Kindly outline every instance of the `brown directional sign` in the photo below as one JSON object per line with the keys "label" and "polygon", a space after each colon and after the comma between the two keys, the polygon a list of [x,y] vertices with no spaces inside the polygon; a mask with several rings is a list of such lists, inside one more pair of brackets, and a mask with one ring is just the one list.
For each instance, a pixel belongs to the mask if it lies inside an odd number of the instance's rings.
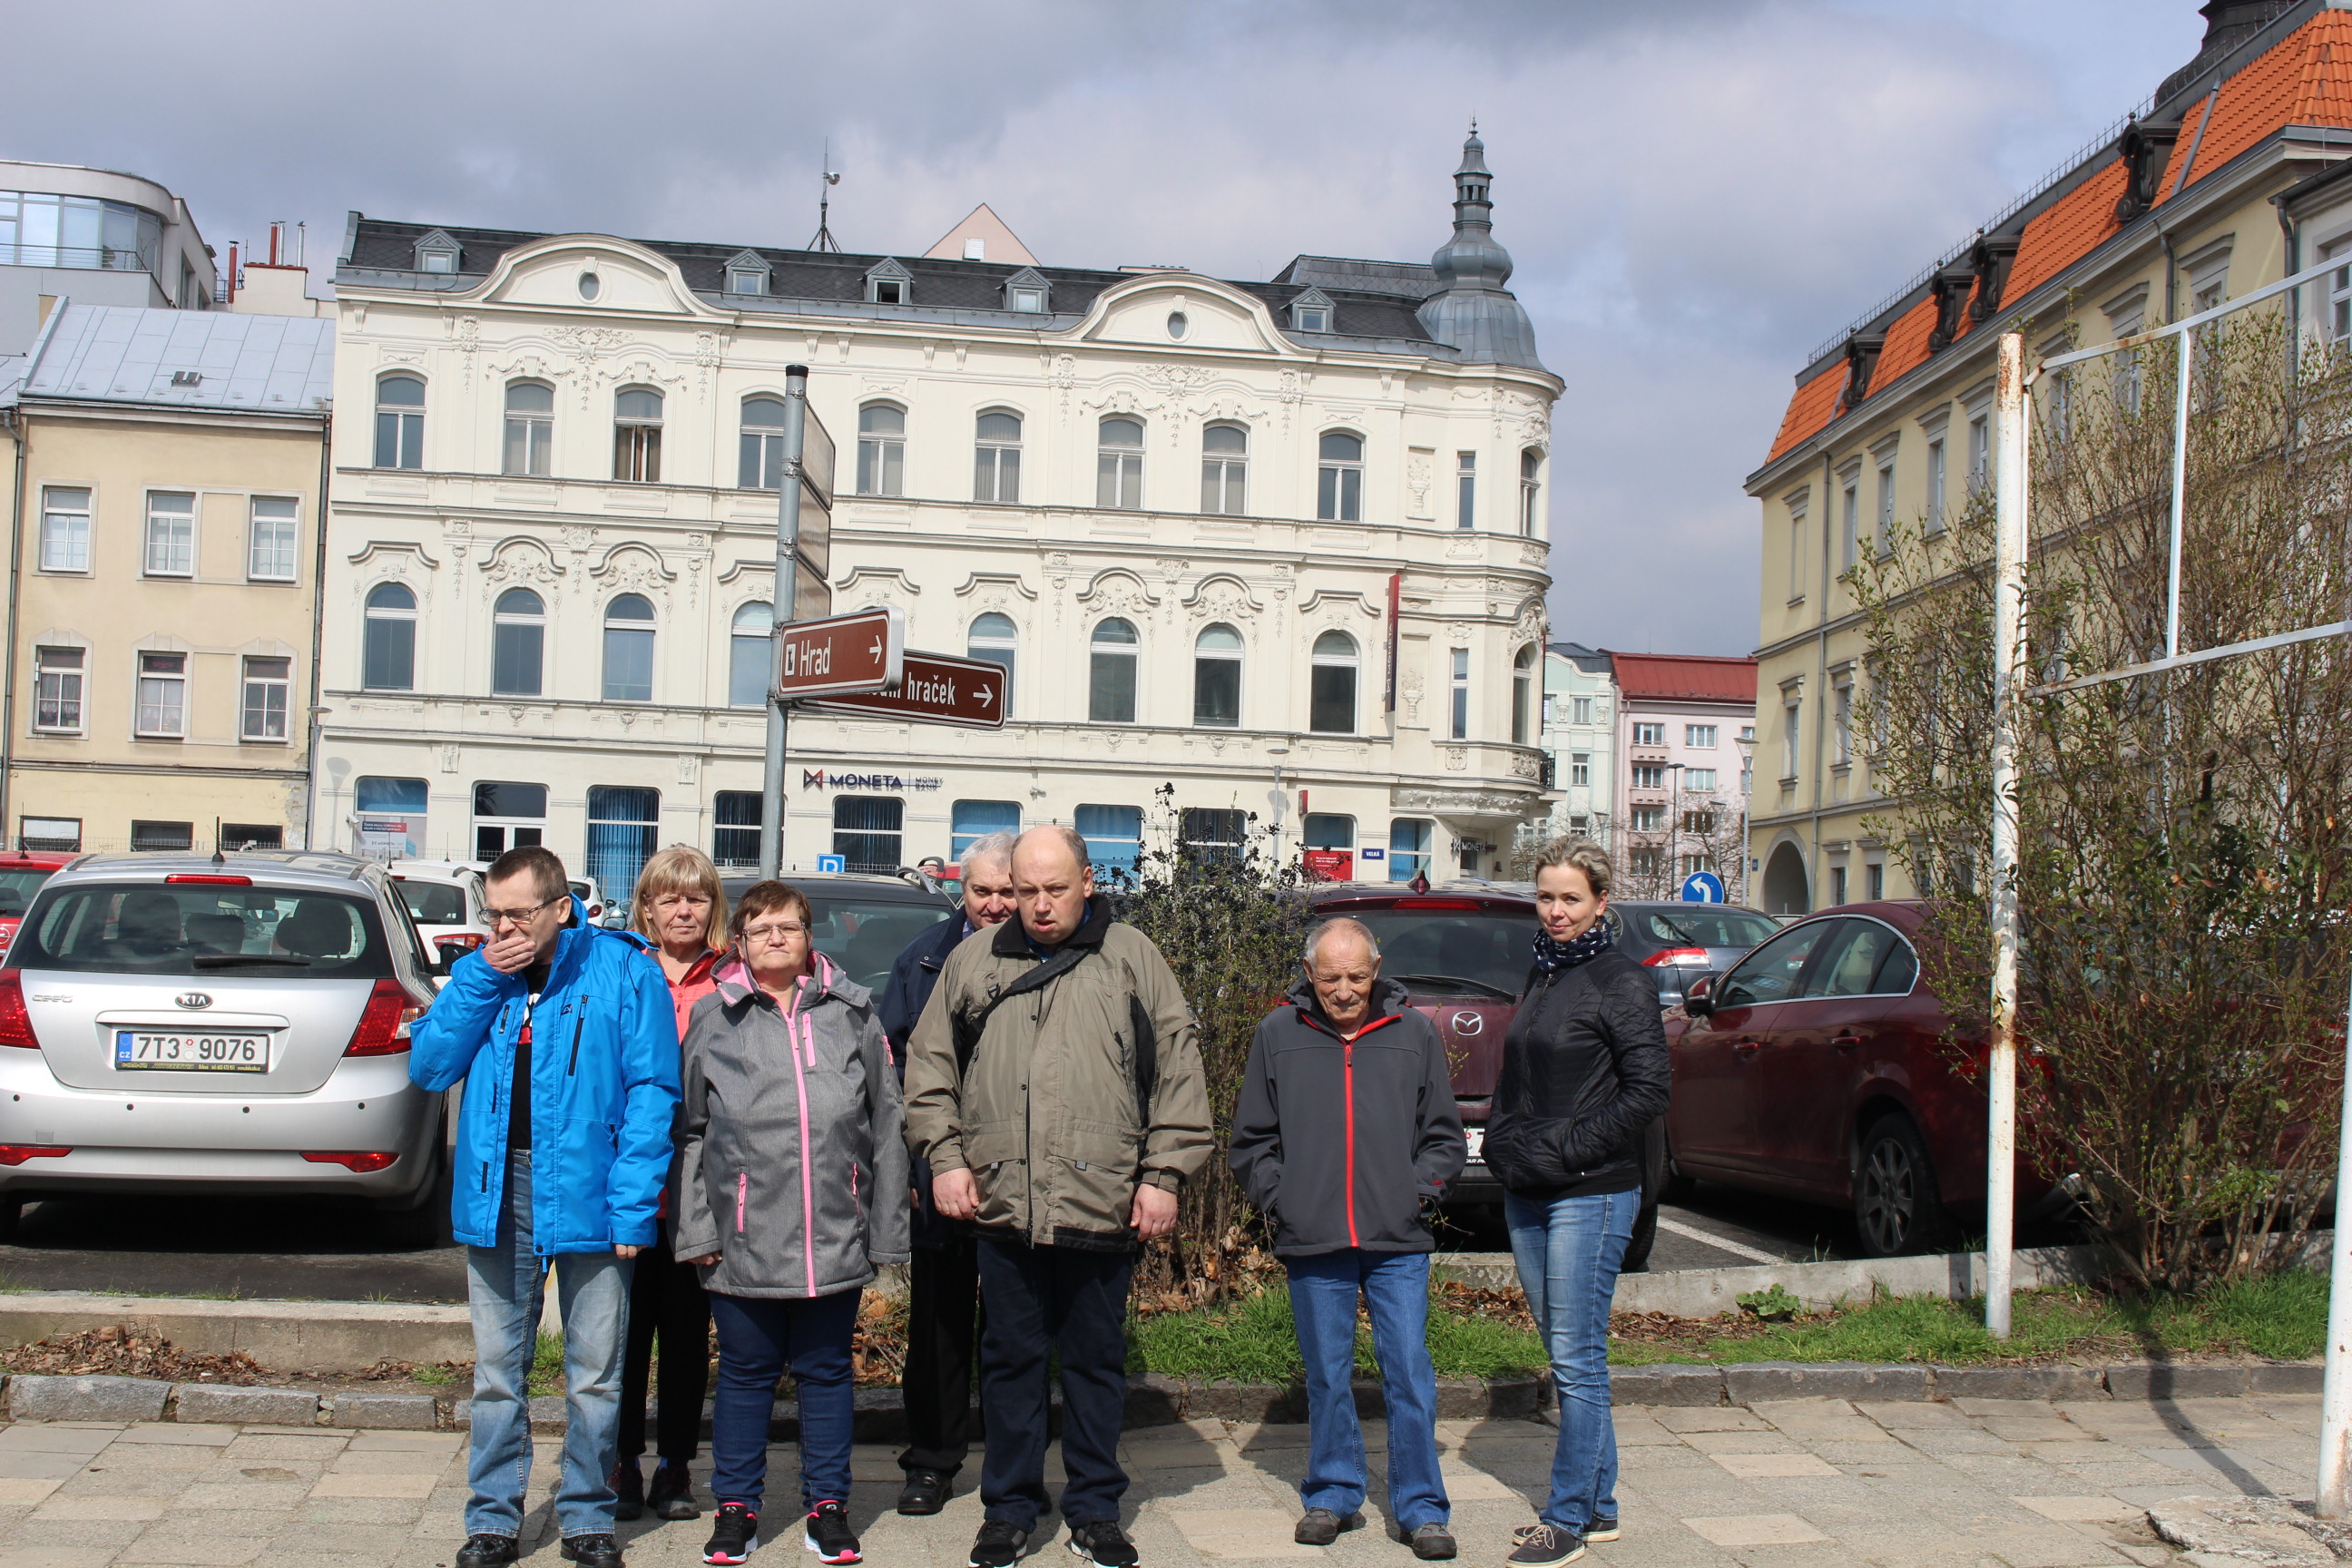
{"label": "brown directional sign", "polygon": [[909,651],[904,655],[901,679],[894,685],[853,695],[829,697],[810,706],[832,710],[963,726],[996,729],[1003,727],[1006,695],[1005,668],[992,662]]}
{"label": "brown directional sign", "polygon": [[877,690],[899,681],[904,647],[904,614],[896,608],[878,608],[814,621],[796,621],[782,626],[771,682],[773,696],[784,700]]}

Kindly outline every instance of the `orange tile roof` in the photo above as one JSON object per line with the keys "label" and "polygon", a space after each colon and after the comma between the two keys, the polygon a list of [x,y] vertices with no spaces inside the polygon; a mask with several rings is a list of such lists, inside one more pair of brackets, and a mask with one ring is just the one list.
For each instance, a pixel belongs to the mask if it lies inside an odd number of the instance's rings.
{"label": "orange tile roof", "polygon": [[1610,653],[1615,681],[1622,697],[1753,703],[1756,696],[1758,661],[1752,658],[1706,656],[1639,655],[1613,652]]}
{"label": "orange tile roof", "polygon": [[[2352,12],[2322,10],[2222,83],[2208,118],[2202,97],[2191,102],[2157,189],[2158,204],[2172,197],[2174,183],[2195,144],[2187,183],[2193,185],[2288,125],[2352,127]],[[2027,222],[2004,289],[2004,300],[2020,300],[2118,233],[2113,212],[2126,187],[2126,165],[2117,158]],[[1765,462],[1769,463],[1833,424],[1846,372],[1841,361],[1796,388]],[[1935,319],[1932,300],[1917,303],[1889,326],[1887,341],[1872,378],[1875,388],[1888,386],[1925,359],[1925,338]],[[1962,336],[1976,324],[1963,321]]]}

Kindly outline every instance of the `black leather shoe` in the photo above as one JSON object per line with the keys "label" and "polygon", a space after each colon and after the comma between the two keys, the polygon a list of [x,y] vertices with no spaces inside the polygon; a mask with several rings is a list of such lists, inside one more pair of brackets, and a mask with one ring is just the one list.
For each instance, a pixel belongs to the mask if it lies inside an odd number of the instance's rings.
{"label": "black leather shoe", "polygon": [[658,1466],[646,1494],[646,1506],[656,1517],[667,1521],[685,1521],[699,1518],[699,1510],[693,1495],[690,1473],[685,1462],[665,1460]]}
{"label": "black leather shoe", "polygon": [[941,1511],[951,1492],[951,1475],[927,1468],[907,1471],[905,1484],[898,1500],[897,1511],[902,1515],[919,1516],[936,1515]]}
{"label": "black leather shoe", "polygon": [[616,1538],[610,1533],[590,1533],[562,1538],[560,1547],[560,1555],[563,1560],[579,1563],[584,1568],[625,1568],[623,1553]]}
{"label": "black leather shoe", "polygon": [[456,1568],[503,1568],[519,1561],[518,1542],[514,1537],[485,1532],[470,1535],[455,1558]]}
{"label": "black leather shoe", "polygon": [[1324,1546],[1331,1545],[1341,1533],[1362,1528],[1365,1521],[1361,1512],[1351,1511],[1343,1516],[1328,1509],[1317,1508],[1307,1510],[1297,1522],[1293,1540],[1299,1544]]}
{"label": "black leather shoe", "polygon": [[639,1464],[634,1460],[622,1460],[615,1468],[607,1482],[615,1494],[614,1519],[621,1521],[633,1521],[641,1518],[646,1509],[646,1493]]}

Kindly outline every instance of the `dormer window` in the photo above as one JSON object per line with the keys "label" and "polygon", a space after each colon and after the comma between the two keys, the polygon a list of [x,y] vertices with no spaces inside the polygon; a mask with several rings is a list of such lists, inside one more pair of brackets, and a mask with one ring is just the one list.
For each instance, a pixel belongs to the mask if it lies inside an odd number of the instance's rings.
{"label": "dormer window", "polygon": [[415,246],[415,270],[426,274],[454,275],[458,271],[462,247],[444,230],[436,229],[419,237]]}
{"label": "dormer window", "polygon": [[1296,299],[1291,304],[1292,330],[1301,332],[1327,333],[1333,330],[1335,312],[1331,300],[1318,289],[1309,289]]}
{"label": "dormer window", "polygon": [[770,292],[771,265],[754,252],[747,249],[729,259],[725,271],[725,293],[731,295],[761,296]]}
{"label": "dormer window", "polygon": [[1047,310],[1051,287],[1041,274],[1032,268],[1024,268],[1004,281],[1005,310],[1021,313],[1045,313]]}
{"label": "dormer window", "polygon": [[866,297],[868,302],[890,305],[910,304],[910,275],[903,266],[894,259],[885,258],[866,274]]}

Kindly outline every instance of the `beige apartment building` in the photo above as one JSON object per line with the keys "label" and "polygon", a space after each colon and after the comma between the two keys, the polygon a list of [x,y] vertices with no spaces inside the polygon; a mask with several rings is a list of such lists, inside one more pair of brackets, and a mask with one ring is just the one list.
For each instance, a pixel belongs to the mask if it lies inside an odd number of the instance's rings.
{"label": "beige apartment building", "polygon": [[80,304],[58,302],[0,393],[0,428],[10,439],[12,597],[0,717],[0,813],[12,847],[99,850],[301,846],[305,842],[323,474],[335,325],[331,320]]}
{"label": "beige apartment building", "polygon": [[[1858,728],[1867,711],[1864,631],[1848,573],[1898,524],[1933,539],[1990,475],[1993,354],[2000,333],[2028,331],[2028,355],[2100,344],[2230,300],[2352,247],[2351,170],[2338,163],[2352,147],[2352,13],[2320,1],[2215,4],[2201,51],[2104,138],[1822,348],[1803,369],[1770,452],[1745,486],[1762,507],[1763,549],[1754,791],[1750,800],[1748,855],[1761,868],[1756,902],[1777,913],[1915,892],[1878,829],[1889,805],[1875,790]],[[2284,298],[2298,331],[2342,340],[2352,326],[2352,274],[2338,272]]]}

